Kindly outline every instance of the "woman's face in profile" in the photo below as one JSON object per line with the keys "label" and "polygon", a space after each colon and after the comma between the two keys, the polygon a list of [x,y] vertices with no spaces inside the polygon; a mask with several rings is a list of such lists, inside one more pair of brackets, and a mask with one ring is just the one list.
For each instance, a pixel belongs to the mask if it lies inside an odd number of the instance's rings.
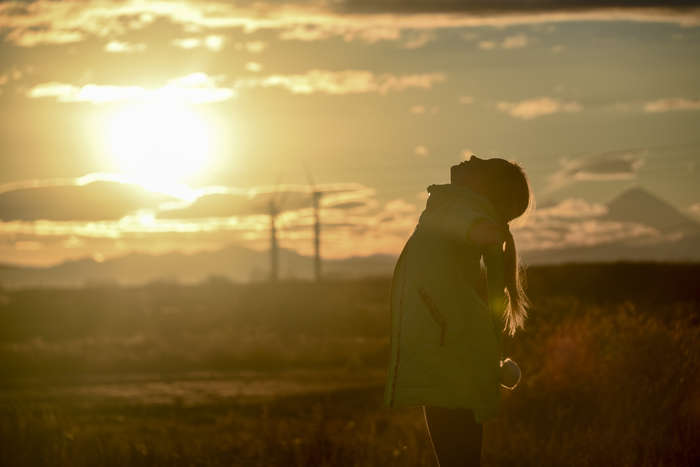
{"label": "woman's face in profile", "polygon": [[505,160],[496,158],[492,159],[481,159],[473,154],[469,159],[451,167],[451,183],[454,184],[468,186],[474,190],[481,193],[485,192],[488,186],[494,181],[493,178],[504,163],[509,164]]}

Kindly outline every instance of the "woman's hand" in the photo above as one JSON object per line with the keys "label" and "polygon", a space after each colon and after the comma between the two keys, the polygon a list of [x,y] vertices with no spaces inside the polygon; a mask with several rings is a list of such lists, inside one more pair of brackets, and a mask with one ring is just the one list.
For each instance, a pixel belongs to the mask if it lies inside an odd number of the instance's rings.
{"label": "woman's hand", "polygon": [[468,235],[469,240],[473,243],[481,246],[502,245],[505,240],[505,235],[503,226],[498,225],[492,221],[486,219],[482,219],[475,222],[469,230]]}

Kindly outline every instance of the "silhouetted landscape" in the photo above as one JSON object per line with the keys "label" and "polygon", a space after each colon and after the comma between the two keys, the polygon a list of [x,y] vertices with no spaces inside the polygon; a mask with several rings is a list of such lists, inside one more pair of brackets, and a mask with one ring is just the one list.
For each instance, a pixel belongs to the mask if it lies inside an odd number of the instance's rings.
{"label": "silhouetted landscape", "polygon": [[[371,279],[242,284],[216,279],[191,286],[160,282],[135,287],[93,286],[75,289],[4,290],[0,296],[1,465],[398,465],[434,465],[422,416],[418,410],[387,410],[380,405],[388,350],[388,279]],[[700,266],[693,264],[621,263],[530,267],[529,288],[534,304],[525,331],[506,341],[507,353],[521,363],[523,383],[512,393],[504,392],[502,416],[485,426],[484,465],[546,465],[691,466],[700,461],[696,440],[700,434],[699,350],[700,334]]]}

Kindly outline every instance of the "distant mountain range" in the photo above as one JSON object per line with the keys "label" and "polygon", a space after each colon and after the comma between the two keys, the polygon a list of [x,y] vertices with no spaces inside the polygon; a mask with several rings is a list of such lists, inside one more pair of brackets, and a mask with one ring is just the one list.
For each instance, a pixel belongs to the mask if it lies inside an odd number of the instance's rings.
{"label": "distant mountain range", "polygon": [[[217,251],[201,252],[193,254],[173,253],[158,255],[135,253],[99,262],[89,258],[64,262],[55,266],[44,268],[0,266],[0,285],[11,287],[46,286],[64,286],[69,287],[90,284],[94,285],[115,283],[126,284],[140,284],[160,280],[193,283],[216,278],[223,278],[236,282],[243,282],[265,280],[268,275],[270,261],[268,252],[261,252],[238,246],[232,245]],[[323,263],[324,278],[357,278],[371,276],[386,276],[392,272],[396,257],[389,255],[373,255],[364,257],[353,257],[345,259],[326,259]],[[279,254],[280,277],[284,279],[311,279],[313,272],[313,258],[300,255],[292,250],[280,249]]]}
{"label": "distant mountain range", "polygon": [[[191,254],[171,253],[160,255],[139,254],[135,253],[101,262],[90,259],[68,261],[52,267],[38,268],[0,265],[0,284],[9,287],[59,286],[78,286],[88,284],[139,284],[159,280],[170,280],[185,283],[192,283],[219,277],[238,282],[265,280],[269,270],[269,254],[233,245],[217,251]],[[700,225],[684,215],[674,207],[645,190],[634,188],[623,193],[607,204],[607,212],[601,219],[605,220],[639,224],[651,227],[662,234],[661,239],[644,239],[633,242],[623,241],[586,246],[523,252],[525,263],[532,264],[574,262],[606,262],[623,260],[700,261]],[[370,276],[386,276],[392,273],[396,258],[390,254],[342,259],[326,259],[323,263],[324,278],[356,278]],[[279,260],[281,277],[285,279],[312,279],[313,259],[282,248]]]}

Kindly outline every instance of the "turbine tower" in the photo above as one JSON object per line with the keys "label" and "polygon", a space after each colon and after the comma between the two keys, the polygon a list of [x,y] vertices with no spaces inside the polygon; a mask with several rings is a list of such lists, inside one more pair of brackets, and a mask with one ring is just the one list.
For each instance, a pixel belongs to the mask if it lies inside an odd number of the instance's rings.
{"label": "turbine tower", "polygon": [[312,193],[312,197],[314,213],[314,277],[316,282],[320,282],[321,278],[321,263],[320,240],[321,231],[320,212],[320,201],[322,196],[322,192],[314,190]]}
{"label": "turbine tower", "polygon": [[320,250],[321,244],[321,232],[320,209],[320,202],[323,195],[323,192],[317,189],[312,176],[306,164],[304,164],[304,167],[310,188],[314,213],[314,236],[313,240],[314,248],[314,278],[316,282],[320,282],[322,271],[321,254]]}
{"label": "turbine tower", "polygon": [[277,282],[279,278],[279,256],[276,223],[276,218],[279,212],[279,208],[275,197],[269,201],[268,211],[270,218],[270,271],[269,278],[270,282]]}
{"label": "turbine tower", "polygon": [[279,215],[283,208],[288,192],[284,192],[280,196],[280,184],[282,176],[280,175],[275,186],[274,192],[270,194],[270,199],[268,203],[268,212],[270,219],[270,271],[269,278],[270,282],[277,282],[279,279],[279,244],[277,236],[278,231],[276,222]]}

